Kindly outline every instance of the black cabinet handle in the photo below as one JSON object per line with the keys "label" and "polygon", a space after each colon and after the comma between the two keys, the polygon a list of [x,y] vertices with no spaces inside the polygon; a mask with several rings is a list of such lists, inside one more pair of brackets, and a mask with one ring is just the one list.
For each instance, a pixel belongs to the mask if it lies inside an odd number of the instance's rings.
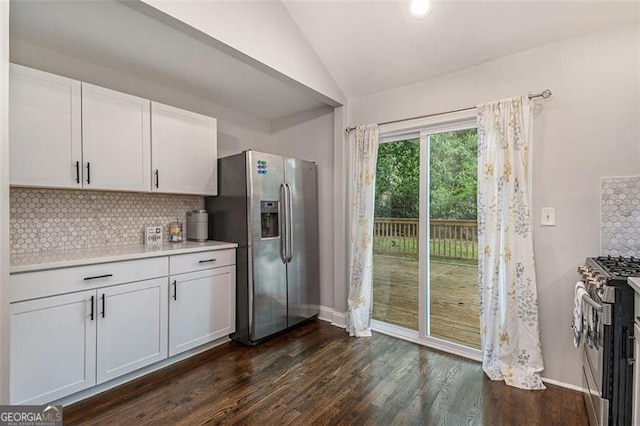
{"label": "black cabinet handle", "polygon": [[101,297],[102,303],[102,312],[101,314],[104,319],[105,317],[106,311],[105,294],[103,293]]}
{"label": "black cabinet handle", "polygon": [[174,280],[173,284],[174,288],[174,292],[173,299],[176,300],[177,300],[177,280]]}
{"label": "black cabinet handle", "polygon": [[107,274],[103,275],[89,277],[85,277],[84,280],[86,281],[103,278],[111,277],[114,275],[112,274]]}
{"label": "black cabinet handle", "polygon": [[90,320],[93,321],[94,319],[94,306],[95,296],[91,296],[90,300],[91,300]]}
{"label": "black cabinet handle", "polygon": [[88,184],[92,183],[90,181],[90,162],[87,162],[87,184]]}
{"label": "black cabinet handle", "polygon": [[155,187],[158,188],[159,188],[159,171],[157,168],[155,171],[155,176],[156,180]]}
{"label": "black cabinet handle", "polygon": [[200,260],[198,263],[205,263],[214,262],[218,259],[213,258],[215,259]]}
{"label": "black cabinet handle", "polygon": [[76,170],[76,183],[79,184],[80,184],[80,161],[76,161],[76,166],[75,164]]}

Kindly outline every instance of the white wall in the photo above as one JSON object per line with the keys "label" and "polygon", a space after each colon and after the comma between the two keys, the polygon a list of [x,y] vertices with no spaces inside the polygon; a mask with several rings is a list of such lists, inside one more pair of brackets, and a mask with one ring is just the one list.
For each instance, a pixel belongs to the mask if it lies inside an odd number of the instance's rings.
{"label": "white wall", "polygon": [[8,74],[9,52],[9,1],[0,1],[0,404],[8,404],[9,380],[9,290],[9,189],[8,180],[9,176],[8,161]]}
{"label": "white wall", "polygon": [[270,137],[268,151],[274,153],[316,162],[318,166],[319,235],[320,255],[320,304],[325,307],[334,308],[334,278],[333,274],[334,266],[334,218],[333,169],[334,153],[333,149],[334,133],[334,116],[332,108],[321,108],[272,123],[273,132]]}
{"label": "white wall", "polygon": [[348,152],[349,137],[345,131],[349,119],[347,106],[334,108],[334,181],[333,185],[334,197],[334,227],[333,231],[335,244],[334,249],[334,310],[339,313],[346,313],[348,309],[347,303],[349,278],[348,273],[348,231],[347,218],[349,170],[348,161],[348,155],[344,154]]}
{"label": "white wall", "polygon": [[[272,0],[227,2],[191,1],[141,0],[141,4],[133,2],[130,6],[149,14],[148,5],[202,32],[266,66],[310,88],[323,96],[323,101],[327,101],[334,106],[344,103],[345,97],[306,38],[291,17],[281,2]],[[153,14],[155,18],[171,24],[160,16]]]}
{"label": "white wall", "polygon": [[[378,122],[449,110],[548,88],[554,92],[550,100],[537,100],[534,129],[534,234],[541,322],[541,334],[545,365],[544,377],[575,385],[581,385],[580,369],[582,362],[578,351],[572,347],[571,317],[573,288],[578,276],[575,268],[588,257],[599,254],[600,240],[600,178],[606,176],[640,175],[639,93],[638,24],[633,24],[516,54],[440,78],[348,101],[352,124]],[[540,207],[556,207],[556,227],[540,227]]]}

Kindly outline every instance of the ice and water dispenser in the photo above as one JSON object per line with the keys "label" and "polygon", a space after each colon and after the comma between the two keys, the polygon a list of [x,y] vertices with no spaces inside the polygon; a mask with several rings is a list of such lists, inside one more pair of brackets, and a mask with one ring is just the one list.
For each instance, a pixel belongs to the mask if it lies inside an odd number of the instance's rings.
{"label": "ice and water dispenser", "polygon": [[261,238],[270,238],[279,237],[279,216],[278,212],[279,208],[279,201],[260,201],[261,215]]}

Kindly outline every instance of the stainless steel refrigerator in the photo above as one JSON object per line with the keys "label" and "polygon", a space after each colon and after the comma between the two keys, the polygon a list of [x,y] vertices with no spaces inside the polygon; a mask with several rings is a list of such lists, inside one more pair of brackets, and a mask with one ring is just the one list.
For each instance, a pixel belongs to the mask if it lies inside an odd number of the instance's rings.
{"label": "stainless steel refrigerator", "polygon": [[209,239],[237,242],[236,332],[231,336],[234,340],[251,345],[319,314],[319,287],[317,169],[316,163],[253,151],[218,159],[219,196],[206,198],[206,208],[209,213]]}

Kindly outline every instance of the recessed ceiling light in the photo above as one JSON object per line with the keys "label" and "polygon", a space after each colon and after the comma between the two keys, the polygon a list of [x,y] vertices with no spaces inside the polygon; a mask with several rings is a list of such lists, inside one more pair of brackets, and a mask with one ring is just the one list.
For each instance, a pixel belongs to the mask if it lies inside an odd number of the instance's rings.
{"label": "recessed ceiling light", "polygon": [[428,16],[432,10],[432,4],[431,0],[411,0],[410,5],[410,12],[413,17],[420,19],[424,18]]}

